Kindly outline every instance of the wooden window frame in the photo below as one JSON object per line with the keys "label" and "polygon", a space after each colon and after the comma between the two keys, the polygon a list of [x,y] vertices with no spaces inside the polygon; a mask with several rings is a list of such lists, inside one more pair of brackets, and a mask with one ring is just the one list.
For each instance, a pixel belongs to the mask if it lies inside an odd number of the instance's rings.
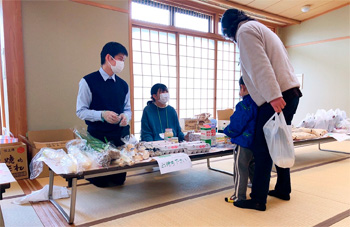
{"label": "wooden window frame", "polygon": [[[180,28],[173,26],[168,26],[130,19],[130,29],[131,31],[133,26],[161,31],[167,32],[171,32],[176,33],[177,40],[179,38],[179,34],[187,35],[205,38],[214,39],[215,46],[214,53],[215,54],[214,59],[214,114],[213,118],[216,118],[217,110],[217,42],[220,41],[227,42],[219,33],[219,22],[225,10],[218,10],[211,7],[203,7],[202,5],[187,1],[185,7],[183,4],[183,2],[177,2],[165,0],[161,0],[160,2],[174,6],[182,7],[209,15],[210,15],[213,20],[213,28],[211,29],[212,33],[211,32],[205,33],[187,29]],[[180,77],[179,75],[180,71],[179,60],[180,56],[177,54],[177,89],[177,104],[176,109],[180,112]],[[259,21],[269,27],[275,33],[277,29],[277,26],[273,24],[263,21]],[[131,125],[131,133],[134,133],[134,118],[132,118]],[[176,43],[177,53],[179,53],[179,39]],[[132,102],[133,104],[134,95],[132,91],[131,96]],[[233,91],[234,93],[237,89],[234,84]],[[236,97],[233,95],[234,99],[233,101],[235,106]],[[133,81],[133,73],[131,73],[131,81]],[[130,47],[132,51],[131,40],[130,42]],[[234,81],[238,80],[240,78],[235,78]],[[131,0],[129,0],[131,7]],[[130,35],[130,41],[132,38]],[[178,117],[181,115],[179,113]],[[236,71],[234,68],[234,72]],[[133,105],[132,108],[133,111]]]}
{"label": "wooden window frame", "polygon": [[[25,80],[24,68],[23,47],[22,18],[21,1],[2,1],[1,5],[4,33],[4,47],[5,64],[7,83],[7,89],[8,109],[9,115],[8,117],[9,125],[2,125],[5,127],[16,137],[20,135],[26,135],[27,129],[27,112],[26,103]],[[4,101],[3,87],[3,83],[1,83],[2,101]],[[6,122],[3,114],[2,119],[2,123]],[[3,82],[3,77],[1,73],[1,79]]]}
{"label": "wooden window frame", "polygon": [[[228,42],[222,36],[218,34],[218,29],[219,15],[214,14],[212,18],[214,18],[213,29],[214,33],[205,33],[187,29],[184,29],[172,26],[167,26],[140,21],[131,19],[131,31],[132,27],[136,27],[154,30],[175,33],[178,40],[180,35],[181,34],[210,39],[214,39],[214,99],[213,110],[214,108],[213,118],[216,118],[217,104],[217,71],[217,42],[219,41]],[[177,100],[177,104],[176,108],[179,112],[178,111],[178,116],[180,116],[180,93],[179,95],[180,87],[180,78],[179,73],[180,69],[179,62],[179,50],[180,46],[179,43],[179,39],[176,43],[177,55],[177,86],[176,91]],[[134,130],[134,118],[132,118],[131,133],[135,133]],[[134,93],[132,88],[131,98],[133,104],[134,98]],[[131,73],[131,81],[134,81],[134,75],[135,74]],[[132,50],[132,37],[130,37],[130,44]],[[131,109],[134,110],[134,105]],[[133,64],[132,60],[130,64]]]}

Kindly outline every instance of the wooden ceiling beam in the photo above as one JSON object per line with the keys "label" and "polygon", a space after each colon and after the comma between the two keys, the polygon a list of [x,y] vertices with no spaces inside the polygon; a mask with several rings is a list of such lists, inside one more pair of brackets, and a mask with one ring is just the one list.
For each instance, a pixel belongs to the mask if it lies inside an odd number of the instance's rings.
{"label": "wooden ceiling beam", "polygon": [[212,15],[215,14],[223,14],[225,11],[226,10],[215,6],[212,6],[208,4],[202,5],[204,4],[197,4],[199,3],[194,1],[188,0],[175,0],[177,1],[171,0],[154,0],[157,2],[163,3],[169,5],[177,7],[185,7],[188,9],[201,12]]}
{"label": "wooden ceiling beam", "polygon": [[[224,11],[227,9],[231,8],[235,8],[246,12],[257,19],[264,20],[264,19],[270,21],[270,22],[274,21],[279,22],[290,25],[293,24],[300,24],[301,22],[302,21],[292,19],[274,14],[266,12],[267,11],[260,10],[247,6],[236,3],[226,0],[189,0],[185,2],[194,2],[213,7],[220,8]],[[179,2],[181,1],[177,1],[175,2]]]}

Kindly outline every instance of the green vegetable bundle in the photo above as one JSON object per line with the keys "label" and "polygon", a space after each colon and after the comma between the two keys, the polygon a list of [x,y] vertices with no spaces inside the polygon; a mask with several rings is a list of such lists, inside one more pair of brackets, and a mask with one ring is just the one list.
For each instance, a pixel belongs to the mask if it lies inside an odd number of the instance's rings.
{"label": "green vegetable bundle", "polygon": [[87,141],[87,145],[88,145],[93,149],[98,152],[104,152],[108,147],[109,146],[108,143],[105,143],[98,139],[92,136],[87,132],[83,132],[76,129],[75,128],[74,132],[79,138],[84,139]]}

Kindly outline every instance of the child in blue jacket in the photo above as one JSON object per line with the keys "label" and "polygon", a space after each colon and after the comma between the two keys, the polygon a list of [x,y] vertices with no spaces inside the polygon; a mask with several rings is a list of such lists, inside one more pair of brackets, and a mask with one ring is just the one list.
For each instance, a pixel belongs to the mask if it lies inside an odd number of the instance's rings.
{"label": "child in blue jacket", "polygon": [[224,129],[224,133],[231,138],[231,142],[237,145],[236,149],[234,153],[234,167],[233,171],[234,185],[234,194],[230,197],[226,197],[224,201],[232,203],[241,200],[246,200],[246,193],[248,181],[248,177],[252,182],[254,173],[254,160],[252,151],[250,149],[253,140],[258,107],[257,106],[250,96],[246,87],[243,81],[242,76],[239,81],[240,90],[239,95],[244,99],[236,105],[235,111],[230,118],[230,124]]}

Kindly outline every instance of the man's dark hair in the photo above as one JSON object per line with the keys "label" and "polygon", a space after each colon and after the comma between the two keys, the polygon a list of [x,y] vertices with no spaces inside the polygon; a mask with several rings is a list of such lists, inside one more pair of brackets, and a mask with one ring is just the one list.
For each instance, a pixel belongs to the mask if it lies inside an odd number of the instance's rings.
{"label": "man's dark hair", "polygon": [[223,16],[221,19],[222,34],[227,37],[232,38],[236,41],[235,38],[238,26],[239,23],[243,21],[250,20],[254,20],[254,19],[246,15],[243,11],[235,9],[228,9],[223,15]]}
{"label": "man's dark hair", "polygon": [[160,83],[156,83],[158,84],[153,85],[151,89],[151,97],[152,101],[148,101],[147,104],[147,105],[155,101],[156,101],[153,97],[153,95],[158,93],[158,91],[163,92],[165,91],[168,92],[168,89],[166,85]]}
{"label": "man's dark hair", "polygon": [[107,54],[111,55],[113,58],[117,55],[121,53],[125,55],[126,56],[128,56],[128,53],[126,49],[122,44],[115,42],[108,42],[103,48],[100,55],[101,57],[101,64],[102,66],[105,62],[105,58]]}
{"label": "man's dark hair", "polygon": [[241,76],[239,80],[239,85],[245,85],[244,80],[243,82],[243,77]]}

